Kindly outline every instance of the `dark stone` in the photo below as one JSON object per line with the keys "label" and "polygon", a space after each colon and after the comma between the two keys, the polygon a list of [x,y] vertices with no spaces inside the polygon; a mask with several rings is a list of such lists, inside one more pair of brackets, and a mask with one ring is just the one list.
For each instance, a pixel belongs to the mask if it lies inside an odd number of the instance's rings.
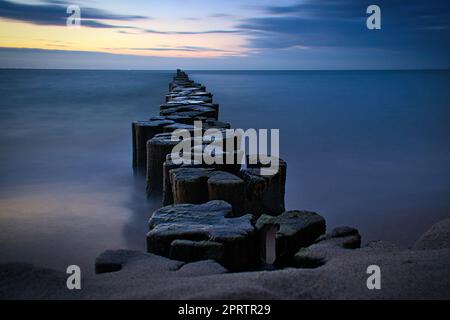
{"label": "dark stone", "polygon": [[180,240],[174,240],[171,244],[169,257],[172,259],[182,261],[188,262],[192,262],[211,259],[219,262],[223,261],[224,247],[221,243],[216,242],[212,241],[202,241]]}
{"label": "dark stone", "polygon": [[123,259],[114,254],[113,255],[114,251],[109,250],[104,252],[101,255],[96,258],[95,263],[95,271],[97,274],[115,272],[119,271],[122,269]]}
{"label": "dark stone", "polygon": [[98,256],[95,261],[95,271],[97,274],[115,272],[120,271],[126,264],[140,259],[144,259],[148,257],[148,253],[143,253],[139,251],[127,250],[109,250],[105,251]]}
{"label": "dark stone", "polygon": [[172,241],[177,240],[206,241],[217,242],[223,244],[223,259],[222,264],[228,269],[232,271],[237,271],[248,270],[254,267],[256,262],[255,253],[255,248],[256,244],[254,228],[251,223],[251,216],[247,215],[237,218],[227,218],[232,215],[232,206],[224,201],[216,200],[206,203],[197,205],[189,204],[180,204],[164,207],[154,212],[149,222],[149,231],[147,235],[147,251],[153,253],[169,257]]}
{"label": "dark stone", "polygon": [[443,220],[436,223],[426,232],[422,235],[418,241],[414,244],[413,249],[418,250],[434,250],[439,249],[450,248],[450,218]]}
{"label": "dark stone", "polygon": [[356,249],[360,248],[361,242],[361,237],[356,229],[348,227],[340,228],[333,230],[335,235],[339,235],[334,238],[331,234],[323,235],[312,245],[306,248],[302,248],[295,254],[293,264],[295,267],[304,268],[314,268],[322,266],[334,257],[337,257],[342,254],[343,250],[350,249]]}
{"label": "dark stone", "polygon": [[355,235],[346,236],[338,239],[343,239],[342,244],[341,244],[343,248],[348,249],[357,249],[361,247],[361,237],[359,234]]}
{"label": "dark stone", "polygon": [[309,248],[302,248],[295,254],[294,259],[294,263],[295,267],[302,268],[315,268],[319,267],[323,265],[327,262],[327,257],[324,251],[316,250],[312,250]]}
{"label": "dark stone", "polygon": [[338,227],[334,228],[330,234],[323,235],[319,241],[327,240],[331,239],[335,245],[347,249],[356,249],[361,247],[361,236],[358,230],[352,227],[344,226],[342,227]]}
{"label": "dark stone", "polygon": [[276,254],[277,258],[276,263],[283,265],[291,262],[294,255],[300,248],[309,246],[326,231],[326,226],[325,219],[316,213],[307,211],[287,211],[278,216],[263,215],[256,221],[256,229],[261,230],[267,225],[278,225],[279,229],[276,235]]}
{"label": "dark stone", "polygon": [[356,229],[351,227],[345,226],[341,226],[343,227],[337,227],[333,229],[330,235],[331,237],[336,238],[350,236],[355,235],[359,235],[359,231]]}

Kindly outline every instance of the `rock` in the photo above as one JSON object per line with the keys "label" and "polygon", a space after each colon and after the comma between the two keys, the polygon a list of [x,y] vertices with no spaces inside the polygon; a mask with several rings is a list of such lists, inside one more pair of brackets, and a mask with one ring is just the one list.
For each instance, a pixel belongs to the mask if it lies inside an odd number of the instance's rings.
{"label": "rock", "polygon": [[361,237],[358,233],[358,235],[349,236],[341,238],[342,239],[344,239],[344,241],[342,241],[341,246],[346,249],[356,249],[361,247]]}
{"label": "rock", "polygon": [[97,274],[106,273],[116,272],[121,270],[126,266],[142,260],[147,260],[152,259],[155,266],[162,264],[163,268],[167,268],[167,270],[178,270],[183,263],[177,261],[173,261],[146,253],[140,251],[128,250],[121,249],[119,250],[108,250],[104,252],[97,257],[95,261],[95,271]]}
{"label": "rock", "polygon": [[334,252],[340,249],[335,247],[335,243],[331,241],[327,240],[322,240],[322,241],[309,247],[301,248],[295,255],[293,261],[293,266],[299,268],[316,268],[321,266],[325,264],[334,256],[339,256]]}
{"label": "rock", "polygon": [[122,268],[123,263],[127,260],[125,256],[121,254],[117,254],[116,251],[111,250],[107,250],[97,257],[95,261],[95,272],[98,274],[102,273],[106,273],[120,271]]}
{"label": "rock", "polygon": [[450,248],[450,219],[445,219],[435,224],[426,232],[420,237],[418,241],[414,244],[413,249],[420,250],[432,250],[437,249]]}
{"label": "rock", "polygon": [[327,263],[331,259],[340,256],[342,250],[357,249],[355,248],[349,248],[346,243],[353,243],[355,240],[354,236],[347,236],[349,237],[337,238],[325,237],[316,243],[306,248],[302,248],[295,254],[294,259],[294,266],[300,268],[314,268],[319,267]]}
{"label": "rock", "polygon": [[211,241],[202,241],[180,240],[175,240],[171,243],[169,255],[170,259],[188,262],[193,262],[203,260],[207,260],[211,259],[219,262],[223,261],[224,248],[222,244],[217,242]]}
{"label": "rock", "polygon": [[228,273],[228,270],[214,260],[205,260],[201,261],[189,263],[184,265],[176,272],[177,276],[183,276],[196,277],[210,275],[216,275]]}
{"label": "rock", "polygon": [[336,246],[347,249],[356,249],[361,247],[361,236],[358,230],[354,228],[350,227],[338,227],[333,229],[331,233],[322,235],[316,242],[329,241],[327,242],[332,243]]}
{"label": "rock", "polygon": [[359,235],[359,231],[356,229],[351,227],[345,226],[341,227],[337,227],[333,229],[330,235],[330,236],[334,238],[350,236],[355,235]]}
{"label": "rock", "polygon": [[316,249],[306,248],[302,248],[294,255],[294,266],[301,268],[315,268],[319,267],[323,265],[327,262],[327,256],[326,251]]}
{"label": "rock", "polygon": [[342,227],[338,227],[332,230],[331,235],[330,233],[331,238],[344,238],[340,245],[344,248],[353,249],[360,248],[361,246],[361,237],[358,230],[354,228],[346,226]]}
{"label": "rock", "polygon": [[174,240],[209,241],[220,243],[223,245],[223,259],[222,264],[228,269],[232,271],[248,270],[254,267],[256,263],[255,254],[255,247],[256,245],[254,228],[251,223],[251,216],[247,215],[237,218],[228,218],[232,213],[232,208],[230,204],[220,200],[216,200],[203,204],[196,205],[190,204],[178,204],[164,207],[154,212],[149,222],[149,231],[147,235],[147,250],[158,255],[170,256],[171,245]]}
{"label": "rock", "polygon": [[306,248],[302,248],[294,255],[294,266],[301,268],[315,268],[323,265],[328,262],[331,258],[339,256],[342,250],[357,249],[361,247],[361,237],[357,229],[350,227],[339,227],[334,229],[330,234],[321,236],[314,244]]}
{"label": "rock", "polygon": [[278,225],[279,229],[276,235],[276,264],[281,265],[285,265],[290,263],[294,255],[300,248],[309,246],[310,245],[323,234],[325,233],[326,227],[324,218],[316,213],[307,211],[287,211],[278,216],[261,215],[256,224],[256,228],[259,232],[268,225]]}

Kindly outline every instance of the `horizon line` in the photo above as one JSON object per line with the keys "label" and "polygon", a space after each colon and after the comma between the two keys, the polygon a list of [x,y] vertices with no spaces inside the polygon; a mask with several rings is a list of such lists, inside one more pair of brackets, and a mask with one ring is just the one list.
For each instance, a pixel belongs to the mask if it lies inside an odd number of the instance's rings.
{"label": "horizon line", "polygon": [[321,69],[185,69],[181,68],[167,69],[141,69],[119,68],[105,68],[101,69],[89,68],[44,68],[40,67],[34,68],[10,67],[0,67],[0,70],[45,70],[52,71],[50,70],[61,71],[173,71],[179,69],[190,72],[207,71],[221,71],[219,72],[228,71],[261,71],[265,72],[272,71],[288,71],[292,72],[307,71],[450,71],[450,68],[366,68],[357,68],[353,69],[349,68]]}

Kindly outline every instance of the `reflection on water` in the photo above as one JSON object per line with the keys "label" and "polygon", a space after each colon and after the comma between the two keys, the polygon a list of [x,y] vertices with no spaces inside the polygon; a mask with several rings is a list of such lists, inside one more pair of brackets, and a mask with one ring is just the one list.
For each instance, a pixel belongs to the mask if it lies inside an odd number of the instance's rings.
{"label": "reflection on water", "polygon": [[[432,223],[450,214],[450,145],[449,72],[191,72],[192,78],[206,84],[221,107],[221,120],[232,122],[233,127],[280,128],[281,155],[288,161],[287,195],[287,208],[316,210],[326,217],[329,228],[340,224],[352,224],[361,230],[365,240],[382,238],[408,244]],[[94,71],[59,71],[1,70],[0,78],[0,261],[24,261],[61,269],[70,264],[77,264],[92,272],[94,258],[104,250],[122,248],[145,249],[146,223],[152,211],[158,207],[160,202],[145,200],[143,181],[133,181],[131,168],[130,121],[158,114],[172,72]]]}
{"label": "reflection on water", "polygon": [[145,187],[142,181],[134,181],[131,170],[130,124],[132,120],[143,119],[157,113],[171,76],[169,72],[49,71],[4,71],[0,72],[0,121],[1,127],[0,144],[0,261],[24,261],[61,269],[70,264],[77,264],[92,273],[95,257],[105,249],[126,248],[145,249],[146,222],[154,208],[160,204],[146,201],[144,193]]}

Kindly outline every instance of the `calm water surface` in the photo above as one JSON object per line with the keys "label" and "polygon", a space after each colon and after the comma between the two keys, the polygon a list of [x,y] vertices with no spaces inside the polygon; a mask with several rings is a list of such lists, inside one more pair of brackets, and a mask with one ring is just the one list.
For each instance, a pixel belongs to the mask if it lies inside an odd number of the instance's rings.
{"label": "calm water surface", "polygon": [[[288,162],[287,208],[315,210],[326,217],[329,228],[339,225],[353,225],[360,229],[365,241],[382,238],[408,246],[432,223],[450,215],[450,71],[273,72],[209,72],[192,71],[191,77],[207,86],[221,106],[221,119],[241,128],[280,128],[282,157]],[[146,223],[151,213],[159,204],[145,201],[143,184],[132,180],[130,122],[157,114],[173,72],[162,71],[64,71],[0,70],[0,262],[21,261],[62,269],[69,264],[77,264],[91,271],[96,256],[105,249],[128,248],[144,250]]]}

